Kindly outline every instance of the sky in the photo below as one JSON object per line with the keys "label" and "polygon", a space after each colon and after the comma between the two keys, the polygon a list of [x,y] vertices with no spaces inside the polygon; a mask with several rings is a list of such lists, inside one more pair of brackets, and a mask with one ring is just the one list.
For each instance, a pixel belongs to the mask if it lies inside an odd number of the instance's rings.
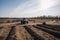
{"label": "sky", "polygon": [[0,0],[0,17],[30,17],[43,16],[60,16],[60,0]]}

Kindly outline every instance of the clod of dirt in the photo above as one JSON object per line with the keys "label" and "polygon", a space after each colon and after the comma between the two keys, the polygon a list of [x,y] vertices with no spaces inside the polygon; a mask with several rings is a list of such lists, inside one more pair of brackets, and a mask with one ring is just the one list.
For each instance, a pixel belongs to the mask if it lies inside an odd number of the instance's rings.
{"label": "clod of dirt", "polygon": [[0,27],[1,30],[3,27]]}
{"label": "clod of dirt", "polygon": [[41,23],[44,25],[46,25],[46,22]]}

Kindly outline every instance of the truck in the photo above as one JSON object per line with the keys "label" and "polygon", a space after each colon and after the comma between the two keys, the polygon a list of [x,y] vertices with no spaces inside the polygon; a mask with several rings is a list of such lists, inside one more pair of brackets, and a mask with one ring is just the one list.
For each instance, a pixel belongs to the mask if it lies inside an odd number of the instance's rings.
{"label": "truck", "polygon": [[28,24],[28,19],[26,18],[22,18],[21,20],[21,24]]}

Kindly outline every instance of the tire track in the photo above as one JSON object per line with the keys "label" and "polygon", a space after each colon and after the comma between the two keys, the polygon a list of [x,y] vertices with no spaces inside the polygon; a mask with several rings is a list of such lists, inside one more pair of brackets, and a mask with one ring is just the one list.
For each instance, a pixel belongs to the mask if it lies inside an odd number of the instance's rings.
{"label": "tire track", "polygon": [[59,40],[57,38],[50,34],[49,34],[46,32],[36,28],[31,25],[27,26],[37,34],[43,38],[45,40]]}
{"label": "tire track", "polygon": [[16,34],[17,40],[34,40],[32,36],[26,31],[24,27],[20,25],[21,26],[16,26]]}
{"label": "tire track", "polygon": [[60,33],[60,25],[47,25],[37,24],[37,26],[39,26],[50,29],[57,31],[59,31]]}
{"label": "tire track", "polygon": [[16,39],[15,36],[16,38],[15,33],[15,26],[12,26],[12,27],[6,39],[7,40],[16,40]]}
{"label": "tire track", "polygon": [[24,27],[27,31],[34,39],[35,40],[44,40],[44,38],[43,38],[37,34],[32,30],[26,26],[24,26]]}
{"label": "tire track", "polygon": [[60,32],[55,31],[50,29],[45,28],[41,26],[33,26],[36,28],[44,31],[54,36],[59,39],[60,39]]}

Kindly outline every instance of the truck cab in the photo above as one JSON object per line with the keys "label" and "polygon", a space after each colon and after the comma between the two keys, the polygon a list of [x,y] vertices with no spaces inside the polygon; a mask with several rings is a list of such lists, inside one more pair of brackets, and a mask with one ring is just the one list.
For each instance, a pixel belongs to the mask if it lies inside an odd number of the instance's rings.
{"label": "truck cab", "polygon": [[21,24],[26,24],[27,23],[28,25],[28,19],[26,18],[22,18],[21,20]]}

